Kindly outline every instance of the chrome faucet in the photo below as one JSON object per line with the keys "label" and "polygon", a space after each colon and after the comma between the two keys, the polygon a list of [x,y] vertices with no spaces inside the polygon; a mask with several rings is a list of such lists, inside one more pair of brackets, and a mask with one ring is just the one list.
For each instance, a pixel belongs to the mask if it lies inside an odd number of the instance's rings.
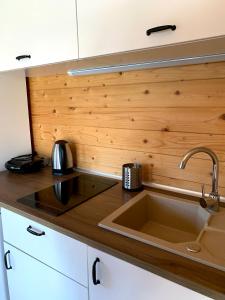
{"label": "chrome faucet", "polygon": [[217,156],[213,151],[208,148],[204,147],[197,147],[188,151],[183,158],[180,163],[179,167],[183,169],[185,168],[188,161],[194,154],[202,152],[208,154],[212,160],[213,165],[212,176],[212,191],[209,193],[208,198],[205,194],[204,189],[204,185],[202,185],[202,196],[200,199],[200,205],[205,208],[210,212],[215,212],[219,210],[219,204],[220,196],[218,193],[218,186],[219,166],[219,161]]}

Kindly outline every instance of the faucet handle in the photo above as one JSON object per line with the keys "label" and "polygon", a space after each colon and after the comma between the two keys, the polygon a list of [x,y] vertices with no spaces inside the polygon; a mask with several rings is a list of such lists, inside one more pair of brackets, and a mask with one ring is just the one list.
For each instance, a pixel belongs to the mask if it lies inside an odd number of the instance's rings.
{"label": "faucet handle", "polygon": [[203,183],[201,186],[201,191],[202,195],[200,199],[199,198],[199,202],[201,206],[201,207],[206,208],[207,208],[207,200],[205,194],[205,186]]}
{"label": "faucet handle", "polygon": [[215,195],[211,193],[207,196],[205,194],[205,186],[206,185],[202,184],[202,195],[200,199],[199,200],[200,205],[204,208],[211,213],[213,212],[217,212],[219,209],[219,195]]}
{"label": "faucet handle", "polygon": [[204,200],[205,196],[205,185],[203,184],[202,183],[201,188],[202,197]]}

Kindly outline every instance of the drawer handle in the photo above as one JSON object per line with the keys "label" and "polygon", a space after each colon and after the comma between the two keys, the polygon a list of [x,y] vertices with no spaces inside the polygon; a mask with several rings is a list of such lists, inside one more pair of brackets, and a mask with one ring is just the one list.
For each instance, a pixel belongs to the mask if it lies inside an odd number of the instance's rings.
{"label": "drawer handle", "polygon": [[92,269],[92,276],[93,284],[96,285],[100,284],[100,281],[101,280],[97,279],[96,270],[96,266],[98,262],[99,264],[100,260],[99,258],[96,258],[93,264]]}
{"label": "drawer handle", "polygon": [[12,267],[9,262],[8,256],[10,253],[9,249],[4,255],[4,261],[6,269],[8,270],[12,269]]}
{"label": "drawer handle", "polygon": [[31,224],[30,226],[27,227],[27,231],[32,234],[36,236],[41,236],[45,235],[45,232],[43,231],[39,231],[36,229],[32,228]]}
{"label": "drawer handle", "polygon": [[16,59],[19,61],[23,59],[29,58],[30,59],[31,59],[31,55],[19,55],[21,56],[17,56]]}
{"label": "drawer handle", "polygon": [[161,31],[167,30],[169,29],[173,31],[176,30],[176,25],[162,25],[164,26],[159,26],[151,28],[146,31],[146,35],[148,36],[152,34],[153,33]]}

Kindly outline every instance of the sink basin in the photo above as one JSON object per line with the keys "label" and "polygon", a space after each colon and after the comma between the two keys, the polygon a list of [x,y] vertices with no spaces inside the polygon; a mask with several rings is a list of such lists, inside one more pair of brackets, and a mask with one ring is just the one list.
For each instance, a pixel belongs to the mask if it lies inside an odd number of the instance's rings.
{"label": "sink basin", "polygon": [[198,202],[191,201],[185,198],[185,196],[177,197],[167,195],[150,191],[144,190],[99,223],[100,227],[110,230],[125,236],[160,248],[189,258],[219,269],[225,271],[225,253],[224,249],[225,245],[225,209],[220,206],[220,211],[212,215],[200,206]]}
{"label": "sink basin", "polygon": [[119,233],[139,240],[154,241],[152,237],[172,243],[182,243],[196,240],[199,234],[207,221],[209,217],[209,213],[205,210],[197,203],[186,200],[147,191],[143,191],[102,221],[99,225],[102,227],[112,230]]}

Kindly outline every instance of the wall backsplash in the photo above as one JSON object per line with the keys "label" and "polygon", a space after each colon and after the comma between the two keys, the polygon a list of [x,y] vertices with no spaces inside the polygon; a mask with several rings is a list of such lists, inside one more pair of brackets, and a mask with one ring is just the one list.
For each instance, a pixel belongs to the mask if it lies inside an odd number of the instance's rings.
{"label": "wall backsplash", "polygon": [[201,183],[210,185],[211,162],[206,155],[196,155],[188,164],[185,170],[179,170],[178,165],[183,154],[191,148],[198,146],[207,146],[216,152],[220,161],[220,193],[225,195],[225,62],[166,68],[79,77],[71,77],[64,75],[30,78],[28,82],[29,86],[34,145],[36,150],[41,154],[50,155],[54,141],[62,138],[71,142],[73,153],[78,167],[120,175],[122,163],[137,161],[144,165],[144,180],[177,187],[199,191]]}

